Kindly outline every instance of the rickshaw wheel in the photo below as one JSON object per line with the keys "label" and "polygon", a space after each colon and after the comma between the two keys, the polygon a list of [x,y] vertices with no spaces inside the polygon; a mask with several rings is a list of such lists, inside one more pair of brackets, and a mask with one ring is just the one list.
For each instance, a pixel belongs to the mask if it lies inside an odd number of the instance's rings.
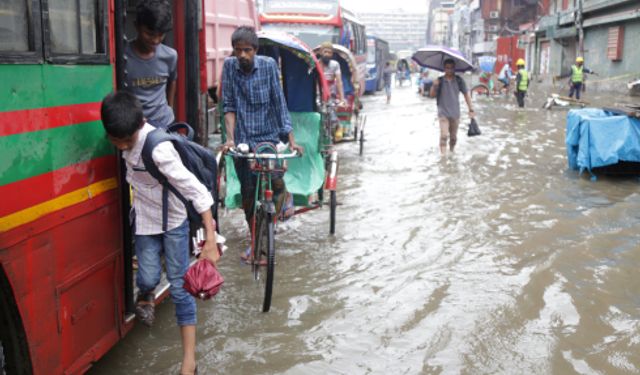
{"label": "rickshaw wheel", "polygon": [[359,111],[355,110],[357,111],[354,111],[355,119],[354,140],[355,141],[359,140],[358,139],[358,135],[360,127],[360,124],[359,119],[360,121]]}
{"label": "rickshaw wheel", "polygon": [[356,114],[356,126],[354,132],[354,141],[358,141],[359,126],[358,125],[358,118]]}
{"label": "rickshaw wheel", "polygon": [[362,130],[360,131],[359,148],[359,155],[361,156],[363,155],[364,141],[364,130]]}
{"label": "rickshaw wheel", "polygon": [[333,190],[330,193],[330,234],[335,234],[336,215],[337,203],[336,192],[337,191]]}
{"label": "rickshaw wheel", "polygon": [[226,163],[224,155],[220,161],[218,168],[217,175],[217,201],[218,207],[223,208],[225,207],[226,187]]}

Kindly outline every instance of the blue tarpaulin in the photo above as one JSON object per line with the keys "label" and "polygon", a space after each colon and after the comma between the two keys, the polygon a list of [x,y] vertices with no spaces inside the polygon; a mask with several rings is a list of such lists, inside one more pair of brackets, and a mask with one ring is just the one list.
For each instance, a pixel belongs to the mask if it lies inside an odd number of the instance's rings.
{"label": "blue tarpaulin", "polygon": [[570,110],[567,115],[566,138],[567,153],[569,167],[582,173],[585,169],[591,173],[593,168],[604,167],[614,165],[620,162],[640,162],[640,120],[626,116],[613,114],[601,109],[587,108]]}

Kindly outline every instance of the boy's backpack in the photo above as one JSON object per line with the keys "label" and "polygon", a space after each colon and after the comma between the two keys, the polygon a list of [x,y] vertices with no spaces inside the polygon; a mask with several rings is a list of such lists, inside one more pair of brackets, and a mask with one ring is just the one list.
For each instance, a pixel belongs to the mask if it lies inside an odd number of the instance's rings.
{"label": "boy's backpack", "polygon": [[[160,171],[152,158],[152,152],[159,143],[170,141],[178,153],[184,165],[207,189],[212,195],[214,203],[211,209],[213,217],[217,220],[217,164],[215,154],[210,150],[192,141],[194,132],[192,128],[186,123],[176,123],[165,129],[159,128],[148,133],[141,153],[141,157],[146,171],[163,185],[162,204],[162,223],[163,231],[167,231],[168,207],[168,191],[170,191],[183,202],[187,210],[189,220],[191,224],[202,225],[201,215],[197,212],[192,203],[185,198],[178,190],[169,183],[167,179]],[[186,135],[181,134],[186,131]]]}
{"label": "boy's backpack", "polygon": [[[440,102],[440,98],[442,87],[442,83],[444,79],[444,76],[440,76],[442,77],[438,77],[439,84],[437,88],[436,99],[437,104],[438,106]],[[455,77],[460,92],[462,92],[462,87],[463,89],[464,83],[463,78],[456,74]]]}

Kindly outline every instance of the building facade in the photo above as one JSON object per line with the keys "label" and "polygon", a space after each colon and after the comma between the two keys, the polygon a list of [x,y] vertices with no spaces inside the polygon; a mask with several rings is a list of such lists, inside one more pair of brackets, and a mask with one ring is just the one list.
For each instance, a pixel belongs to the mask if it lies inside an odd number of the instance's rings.
{"label": "building facade", "polygon": [[597,72],[600,76],[592,80],[591,88],[627,92],[626,82],[640,77],[640,49],[635,46],[640,37],[640,2],[636,0],[551,0],[547,15],[541,18],[537,25],[535,32],[536,40],[536,72],[545,80],[550,80],[555,77],[568,75],[576,57],[581,56],[585,58],[585,66]]}
{"label": "building facade", "polygon": [[414,51],[426,44],[425,32],[427,28],[428,16],[427,12],[411,12],[398,9],[384,12],[359,12],[358,16],[365,25],[368,34],[377,36],[389,42],[391,51],[409,50]]}

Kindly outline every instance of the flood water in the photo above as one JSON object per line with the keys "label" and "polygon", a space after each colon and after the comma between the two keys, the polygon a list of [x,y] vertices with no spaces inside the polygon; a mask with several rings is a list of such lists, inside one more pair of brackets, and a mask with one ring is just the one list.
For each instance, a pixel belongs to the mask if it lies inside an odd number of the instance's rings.
{"label": "flood water", "polygon": [[[603,178],[593,181],[568,169],[564,141],[566,110],[542,111],[543,96],[530,97],[527,109],[517,109],[514,98],[477,100],[475,107],[483,135],[468,139],[464,117],[455,154],[440,157],[434,101],[416,96],[414,88],[394,88],[392,103],[386,106],[382,94],[364,98],[368,117],[364,157],[358,157],[356,144],[340,144],[339,203],[336,236],[329,236],[329,208],[298,216],[278,229],[275,293],[270,313],[260,313],[259,292],[248,267],[239,263],[239,251],[249,246],[241,212],[228,212],[220,219],[230,248],[219,264],[226,284],[214,301],[199,303],[198,350],[199,374],[640,374],[640,230],[640,180]],[[178,374],[181,350],[171,302],[164,302],[157,310],[157,321],[151,330],[140,325],[93,367],[90,374]],[[614,98],[603,96],[589,99],[614,102]]]}

